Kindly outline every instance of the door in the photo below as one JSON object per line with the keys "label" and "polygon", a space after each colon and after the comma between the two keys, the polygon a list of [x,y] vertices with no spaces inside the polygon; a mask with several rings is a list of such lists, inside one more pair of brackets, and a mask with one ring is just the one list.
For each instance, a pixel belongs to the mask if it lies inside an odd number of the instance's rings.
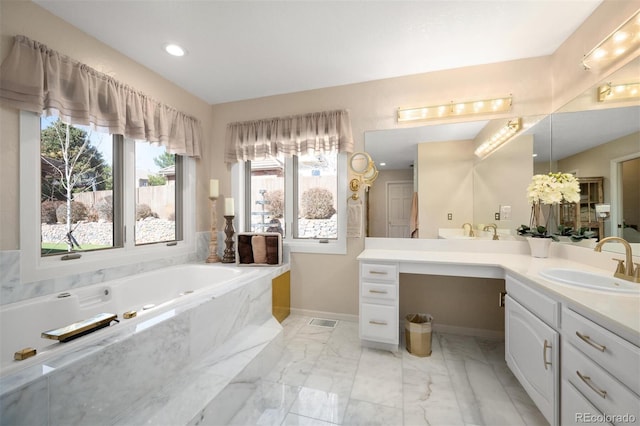
{"label": "door", "polygon": [[402,181],[400,182],[387,182],[387,237],[394,238],[410,238],[410,231],[409,227],[413,192],[413,181]]}
{"label": "door", "polygon": [[557,407],[559,380],[559,342],[558,333],[539,319],[513,299],[507,295],[505,299],[505,357],[509,367],[550,424],[556,426],[558,413]]}

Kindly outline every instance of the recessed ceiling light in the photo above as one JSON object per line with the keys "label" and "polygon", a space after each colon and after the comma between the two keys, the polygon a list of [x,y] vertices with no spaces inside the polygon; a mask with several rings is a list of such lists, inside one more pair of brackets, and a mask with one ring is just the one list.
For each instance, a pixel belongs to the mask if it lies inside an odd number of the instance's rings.
{"label": "recessed ceiling light", "polygon": [[382,166],[386,166],[386,163],[384,162],[380,162],[379,165]]}
{"label": "recessed ceiling light", "polygon": [[171,43],[169,44],[165,44],[164,46],[164,50],[169,54],[173,56],[180,57],[185,55],[186,54],[186,50],[180,46],[176,44]]}

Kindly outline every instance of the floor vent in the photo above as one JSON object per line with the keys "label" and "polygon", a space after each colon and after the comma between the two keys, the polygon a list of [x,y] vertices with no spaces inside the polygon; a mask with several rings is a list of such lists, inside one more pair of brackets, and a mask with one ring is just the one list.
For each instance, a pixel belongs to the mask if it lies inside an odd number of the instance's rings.
{"label": "floor vent", "polygon": [[312,318],[309,323],[309,325],[321,327],[331,328],[335,328],[336,325],[338,321],[336,320],[317,318]]}

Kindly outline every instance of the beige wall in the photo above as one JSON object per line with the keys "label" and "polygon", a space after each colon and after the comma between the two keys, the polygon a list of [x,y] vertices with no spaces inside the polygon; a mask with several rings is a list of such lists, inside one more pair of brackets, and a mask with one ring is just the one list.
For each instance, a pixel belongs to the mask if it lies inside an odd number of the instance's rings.
{"label": "beige wall", "polygon": [[368,196],[368,221],[369,231],[368,236],[375,237],[386,237],[387,233],[386,206],[386,187],[388,182],[408,181],[413,182],[413,169],[405,169],[403,170],[379,170],[378,176],[369,191]]}
{"label": "beige wall", "polygon": [[[476,223],[496,223],[498,227],[514,230],[522,224],[528,224],[530,219],[530,209],[526,201],[526,189],[530,182],[533,174],[533,135],[522,135],[513,140],[493,154],[481,161],[477,161],[474,167],[473,187],[474,217]],[[500,206],[511,206],[511,219],[506,221],[503,217],[499,222],[495,220],[495,213],[500,211]]]}
{"label": "beige wall", "polygon": [[[603,186],[605,203],[611,203],[611,160],[625,157],[631,154],[635,154],[640,153],[640,132],[636,133],[617,139],[558,161],[558,169],[566,172],[575,173],[579,177],[604,177]],[[607,220],[605,223],[605,235],[613,235],[611,228],[611,223]]]}
{"label": "beige wall", "polygon": [[[473,223],[473,181],[474,143],[470,139],[462,141],[454,141],[423,143],[418,145],[418,177],[419,197],[418,201],[419,209],[419,232],[420,238],[438,238],[438,228],[459,228],[466,222]],[[452,213],[452,220],[448,220],[448,213]]]}
{"label": "beige wall", "polygon": [[[442,71],[403,77],[210,106],[131,60],[67,24],[32,3],[23,1],[0,1],[0,57],[5,58],[13,35],[24,34],[114,77],[151,96],[202,119],[204,132],[203,159],[198,163],[197,212],[197,231],[209,230],[209,216],[206,196],[208,178],[219,178],[221,194],[229,194],[230,174],[223,163],[225,129],[228,122],[345,108],[350,110],[356,151],[364,149],[364,131],[412,126],[395,122],[396,107],[449,102],[453,98],[462,100],[513,95],[514,103],[511,113],[482,118],[488,119],[544,114],[552,111],[552,84],[561,105],[594,83],[576,65],[584,52],[584,46],[591,46],[613,30],[632,10],[637,2],[607,0],[572,39],[570,44],[553,57],[542,57]],[[292,304],[294,308],[356,315],[358,311],[358,268],[356,257],[363,247],[363,239],[349,239],[346,255],[293,254],[291,259],[292,275]],[[2,155],[0,166],[0,250],[19,249],[18,112],[3,106],[0,110],[0,148]],[[446,289],[441,297],[454,303]],[[475,121],[477,117],[469,117],[463,121]],[[219,202],[219,218],[222,212]]]}
{"label": "beige wall", "polygon": [[400,274],[400,318],[404,319],[408,313],[428,313],[434,316],[434,326],[441,325],[472,329],[489,330],[499,333],[504,331],[504,308],[498,306],[499,293],[505,291],[505,280],[498,279],[404,274]]}
{"label": "beige wall", "polygon": [[611,181],[610,160],[623,157],[628,155],[640,152],[640,132],[626,136],[558,161],[558,169],[566,172],[575,173],[577,177],[604,177],[604,194],[605,202],[609,204],[611,192],[610,189]]}

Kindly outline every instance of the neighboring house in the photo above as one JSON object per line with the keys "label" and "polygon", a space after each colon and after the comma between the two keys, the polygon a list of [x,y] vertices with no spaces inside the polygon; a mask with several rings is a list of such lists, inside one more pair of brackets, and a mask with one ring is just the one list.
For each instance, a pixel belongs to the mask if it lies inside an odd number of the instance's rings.
{"label": "neighboring house", "polygon": [[140,169],[136,169],[136,181],[137,187],[145,187],[149,186],[149,175],[151,174],[148,170]]}
{"label": "neighboring house", "polygon": [[157,172],[157,176],[158,175],[165,177],[167,184],[171,181],[175,181],[175,165],[171,165],[161,169]]}

